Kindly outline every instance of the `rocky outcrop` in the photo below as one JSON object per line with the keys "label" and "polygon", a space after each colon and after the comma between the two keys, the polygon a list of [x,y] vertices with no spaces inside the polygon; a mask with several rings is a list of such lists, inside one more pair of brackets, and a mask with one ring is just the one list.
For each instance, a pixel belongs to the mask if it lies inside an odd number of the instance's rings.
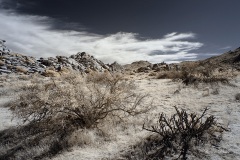
{"label": "rocky outcrop", "polygon": [[87,72],[90,70],[95,71],[102,72],[106,69],[109,70],[109,67],[99,60],[96,59],[92,56],[84,52],[80,52],[75,55],[71,55],[70,57],[62,56],[56,56],[56,58],[51,57],[47,58],[41,58],[37,61],[39,62],[47,68],[52,67],[50,68],[54,68],[57,72],[58,71],[62,70],[62,68],[67,68],[70,70],[74,70],[82,72]]}
{"label": "rocky outcrop", "polygon": [[124,67],[123,66],[119,64],[115,61],[115,62],[109,65],[108,66],[110,71],[113,72],[123,72],[124,71]]}
{"label": "rocky outcrop", "polygon": [[0,40],[0,56],[2,56],[2,55],[10,52],[10,50],[6,47],[4,43],[7,41],[3,40]]}
{"label": "rocky outcrop", "polygon": [[[82,73],[93,71],[102,72],[105,70],[111,71],[109,66],[104,64],[103,62],[84,52],[80,52],[75,55],[71,55],[70,57],[62,56],[51,57],[47,58],[43,58],[37,59],[33,57],[21,55],[22,54],[11,53],[9,49],[4,45],[5,41],[4,40],[0,40],[0,74],[19,73],[26,74],[33,73],[37,73],[35,72],[45,75],[52,75],[54,71],[55,72],[59,72],[67,69],[69,70],[73,70],[78,71]],[[57,75],[56,73],[53,75]]]}
{"label": "rocky outcrop", "polygon": [[152,63],[151,63],[147,61],[137,61],[135,62],[134,62],[130,64],[124,65],[125,70],[127,71],[131,71],[138,72],[136,71],[140,68],[147,68],[145,67],[149,68],[152,68]]}
{"label": "rocky outcrop", "polygon": [[109,67],[106,65],[101,61],[88,54],[85,52],[83,52],[79,53],[81,52],[77,53],[76,55],[72,55],[70,56],[71,60],[75,60],[78,64],[81,64],[82,70],[90,69],[94,71],[99,71],[101,72],[105,70],[105,69],[109,70]]}
{"label": "rocky outcrop", "polygon": [[165,71],[176,70],[176,71],[180,70],[180,65],[178,64],[168,64],[164,62],[158,63],[153,64],[147,61],[139,61],[135,62],[131,63],[133,64],[128,64],[124,66],[124,69],[127,71],[132,71],[138,73],[142,72],[147,73],[152,71],[156,72]]}
{"label": "rocky outcrop", "polygon": [[201,61],[199,62],[203,64],[207,63],[210,64],[208,63],[213,64],[230,64],[237,63],[239,62],[238,58],[239,60],[240,52],[240,47],[238,48],[233,51],[231,51],[231,50],[225,53],[218,56],[215,56]]}
{"label": "rocky outcrop", "polygon": [[202,65],[202,66],[207,67],[210,65],[213,67],[218,68],[225,70],[227,69],[231,69],[236,68],[234,69],[240,70],[240,47],[232,51],[231,50],[225,53],[218,56],[215,56],[198,62]]}
{"label": "rocky outcrop", "polygon": [[41,73],[44,72],[44,69],[38,61],[34,58],[29,56],[25,56],[20,54],[12,53],[10,51],[5,45],[5,41],[4,40],[0,40],[0,73],[32,73],[37,72]]}

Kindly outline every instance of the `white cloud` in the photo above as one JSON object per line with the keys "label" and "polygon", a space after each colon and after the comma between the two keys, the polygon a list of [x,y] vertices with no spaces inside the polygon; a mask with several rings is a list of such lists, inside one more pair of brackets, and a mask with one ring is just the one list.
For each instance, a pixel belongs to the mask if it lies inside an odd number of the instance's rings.
{"label": "white cloud", "polygon": [[[7,40],[7,46],[14,51],[37,57],[46,57],[60,55],[64,55],[69,56],[69,55],[84,51],[91,54],[97,58],[104,61],[106,63],[111,63],[115,61],[123,64],[132,62],[138,60],[147,60],[151,62],[159,62],[166,61],[177,62],[183,59],[194,59],[198,56],[191,52],[199,48],[204,44],[197,42],[189,41],[189,39],[195,38],[195,33],[178,33],[174,32],[166,35],[160,39],[148,39],[142,40],[138,39],[138,34],[134,33],[125,33],[121,32],[114,34],[107,35],[107,36],[95,34],[84,31],[79,32],[73,31],[55,31],[50,29],[51,19],[45,17],[22,15],[18,15],[10,11],[2,10],[0,13],[0,24],[1,28],[0,33],[0,39],[4,39]],[[157,51],[160,51],[166,53],[170,52],[171,54],[162,55],[150,54]],[[42,23],[47,22],[49,23]]]}
{"label": "white cloud", "polygon": [[228,50],[232,48],[232,46],[226,46],[222,48],[219,49],[222,50]]}

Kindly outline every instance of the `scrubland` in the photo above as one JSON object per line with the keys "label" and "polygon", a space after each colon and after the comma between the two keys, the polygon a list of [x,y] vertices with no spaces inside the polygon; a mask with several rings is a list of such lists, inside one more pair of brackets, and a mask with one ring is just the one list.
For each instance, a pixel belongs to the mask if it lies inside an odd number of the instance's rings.
{"label": "scrubland", "polygon": [[77,159],[106,159],[177,159],[240,159],[240,141],[239,137],[240,127],[240,106],[239,99],[240,77],[237,72],[230,72],[220,73],[213,71],[208,73],[189,71],[176,73],[172,72],[150,74],[146,73],[127,74],[97,73],[93,72],[83,77],[73,73],[58,77],[45,77],[38,75],[21,76],[11,75],[1,77],[0,100],[0,159],[54,159],[58,160]]}

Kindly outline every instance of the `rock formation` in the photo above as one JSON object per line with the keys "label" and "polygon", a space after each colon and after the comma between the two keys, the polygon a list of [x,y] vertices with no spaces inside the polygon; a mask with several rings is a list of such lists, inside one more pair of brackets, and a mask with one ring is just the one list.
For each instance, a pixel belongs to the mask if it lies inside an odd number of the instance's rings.
{"label": "rock formation", "polygon": [[92,70],[92,71],[103,72],[104,70],[113,71],[109,69],[111,66],[106,65],[101,61],[88,54],[84,52],[80,52],[75,55],[71,55],[70,57],[62,56],[60,56],[45,58],[36,59],[36,58],[15,53],[10,52],[10,50],[4,45],[5,41],[4,40],[0,40],[0,74],[19,73],[27,74],[32,73],[37,73],[35,72],[45,75],[49,75],[45,72],[50,70],[58,72],[65,69],[78,71],[82,73],[88,72]]}

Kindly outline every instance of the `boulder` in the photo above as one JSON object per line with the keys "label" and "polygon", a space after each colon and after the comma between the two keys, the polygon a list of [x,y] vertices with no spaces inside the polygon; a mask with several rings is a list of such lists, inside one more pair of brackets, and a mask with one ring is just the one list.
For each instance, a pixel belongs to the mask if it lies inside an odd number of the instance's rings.
{"label": "boulder", "polygon": [[122,66],[115,61],[115,62],[109,65],[109,70],[113,72],[122,72],[124,70],[123,66]]}
{"label": "boulder", "polygon": [[0,73],[10,73],[12,72],[8,70],[0,69]]}
{"label": "boulder", "polygon": [[137,69],[138,74],[139,72],[143,72],[147,73],[152,69],[149,67],[141,67]]}

